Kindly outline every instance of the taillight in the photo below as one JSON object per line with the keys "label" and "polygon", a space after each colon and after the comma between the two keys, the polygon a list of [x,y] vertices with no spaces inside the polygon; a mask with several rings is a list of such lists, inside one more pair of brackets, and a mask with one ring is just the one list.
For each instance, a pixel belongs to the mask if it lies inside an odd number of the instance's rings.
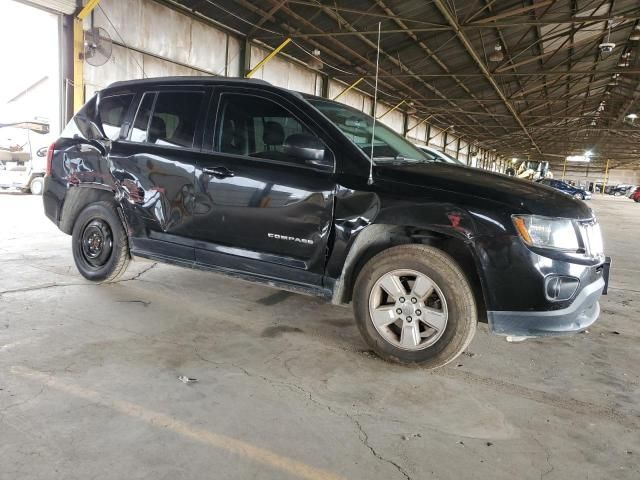
{"label": "taillight", "polygon": [[52,143],[49,147],[47,151],[47,155],[46,174],[48,176],[50,176],[52,172],[52,163],[54,151],[55,143]]}

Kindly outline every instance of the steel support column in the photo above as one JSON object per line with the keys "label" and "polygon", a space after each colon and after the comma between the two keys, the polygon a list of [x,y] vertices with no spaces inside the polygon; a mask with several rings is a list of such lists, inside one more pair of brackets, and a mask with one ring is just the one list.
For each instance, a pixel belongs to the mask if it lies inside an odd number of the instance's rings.
{"label": "steel support column", "polygon": [[80,10],[74,19],[73,24],[73,56],[74,60],[73,77],[73,108],[75,114],[84,104],[85,99],[84,84],[84,38],[83,21],[92,11],[99,4],[100,0],[89,0],[85,6]]}

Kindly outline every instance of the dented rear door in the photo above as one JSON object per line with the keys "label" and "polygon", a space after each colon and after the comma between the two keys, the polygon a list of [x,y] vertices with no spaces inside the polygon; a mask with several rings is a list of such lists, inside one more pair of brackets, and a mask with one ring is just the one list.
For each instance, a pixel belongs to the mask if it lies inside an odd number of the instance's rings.
{"label": "dented rear door", "polygon": [[193,247],[189,245],[194,223],[195,176],[196,166],[201,159],[203,117],[210,98],[210,89],[203,87],[175,87],[171,88],[156,88],[138,94],[136,112],[126,134],[126,138],[113,143],[110,155],[112,172],[119,185],[119,194],[130,232],[132,253],[142,255],[150,254],[194,261]]}

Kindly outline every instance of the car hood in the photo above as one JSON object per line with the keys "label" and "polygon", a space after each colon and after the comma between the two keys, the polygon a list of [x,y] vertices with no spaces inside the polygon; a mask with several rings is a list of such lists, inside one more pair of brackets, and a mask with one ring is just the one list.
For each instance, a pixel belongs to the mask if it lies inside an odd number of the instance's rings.
{"label": "car hood", "polygon": [[496,201],[512,207],[519,212],[524,210],[534,214],[556,217],[587,219],[594,217],[592,211],[586,204],[550,187],[519,179],[474,168],[449,164],[432,162],[427,164],[381,165],[376,166],[376,176],[382,179],[435,190],[441,190]]}

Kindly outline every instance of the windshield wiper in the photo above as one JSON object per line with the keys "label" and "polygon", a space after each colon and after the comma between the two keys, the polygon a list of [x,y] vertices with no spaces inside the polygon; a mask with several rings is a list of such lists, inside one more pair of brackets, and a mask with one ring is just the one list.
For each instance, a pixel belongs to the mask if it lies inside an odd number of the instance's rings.
{"label": "windshield wiper", "polygon": [[385,157],[373,157],[374,162],[379,163],[404,164],[413,163],[424,163],[424,161],[422,160],[415,159],[404,157],[400,155],[396,155],[395,157],[383,156]]}

